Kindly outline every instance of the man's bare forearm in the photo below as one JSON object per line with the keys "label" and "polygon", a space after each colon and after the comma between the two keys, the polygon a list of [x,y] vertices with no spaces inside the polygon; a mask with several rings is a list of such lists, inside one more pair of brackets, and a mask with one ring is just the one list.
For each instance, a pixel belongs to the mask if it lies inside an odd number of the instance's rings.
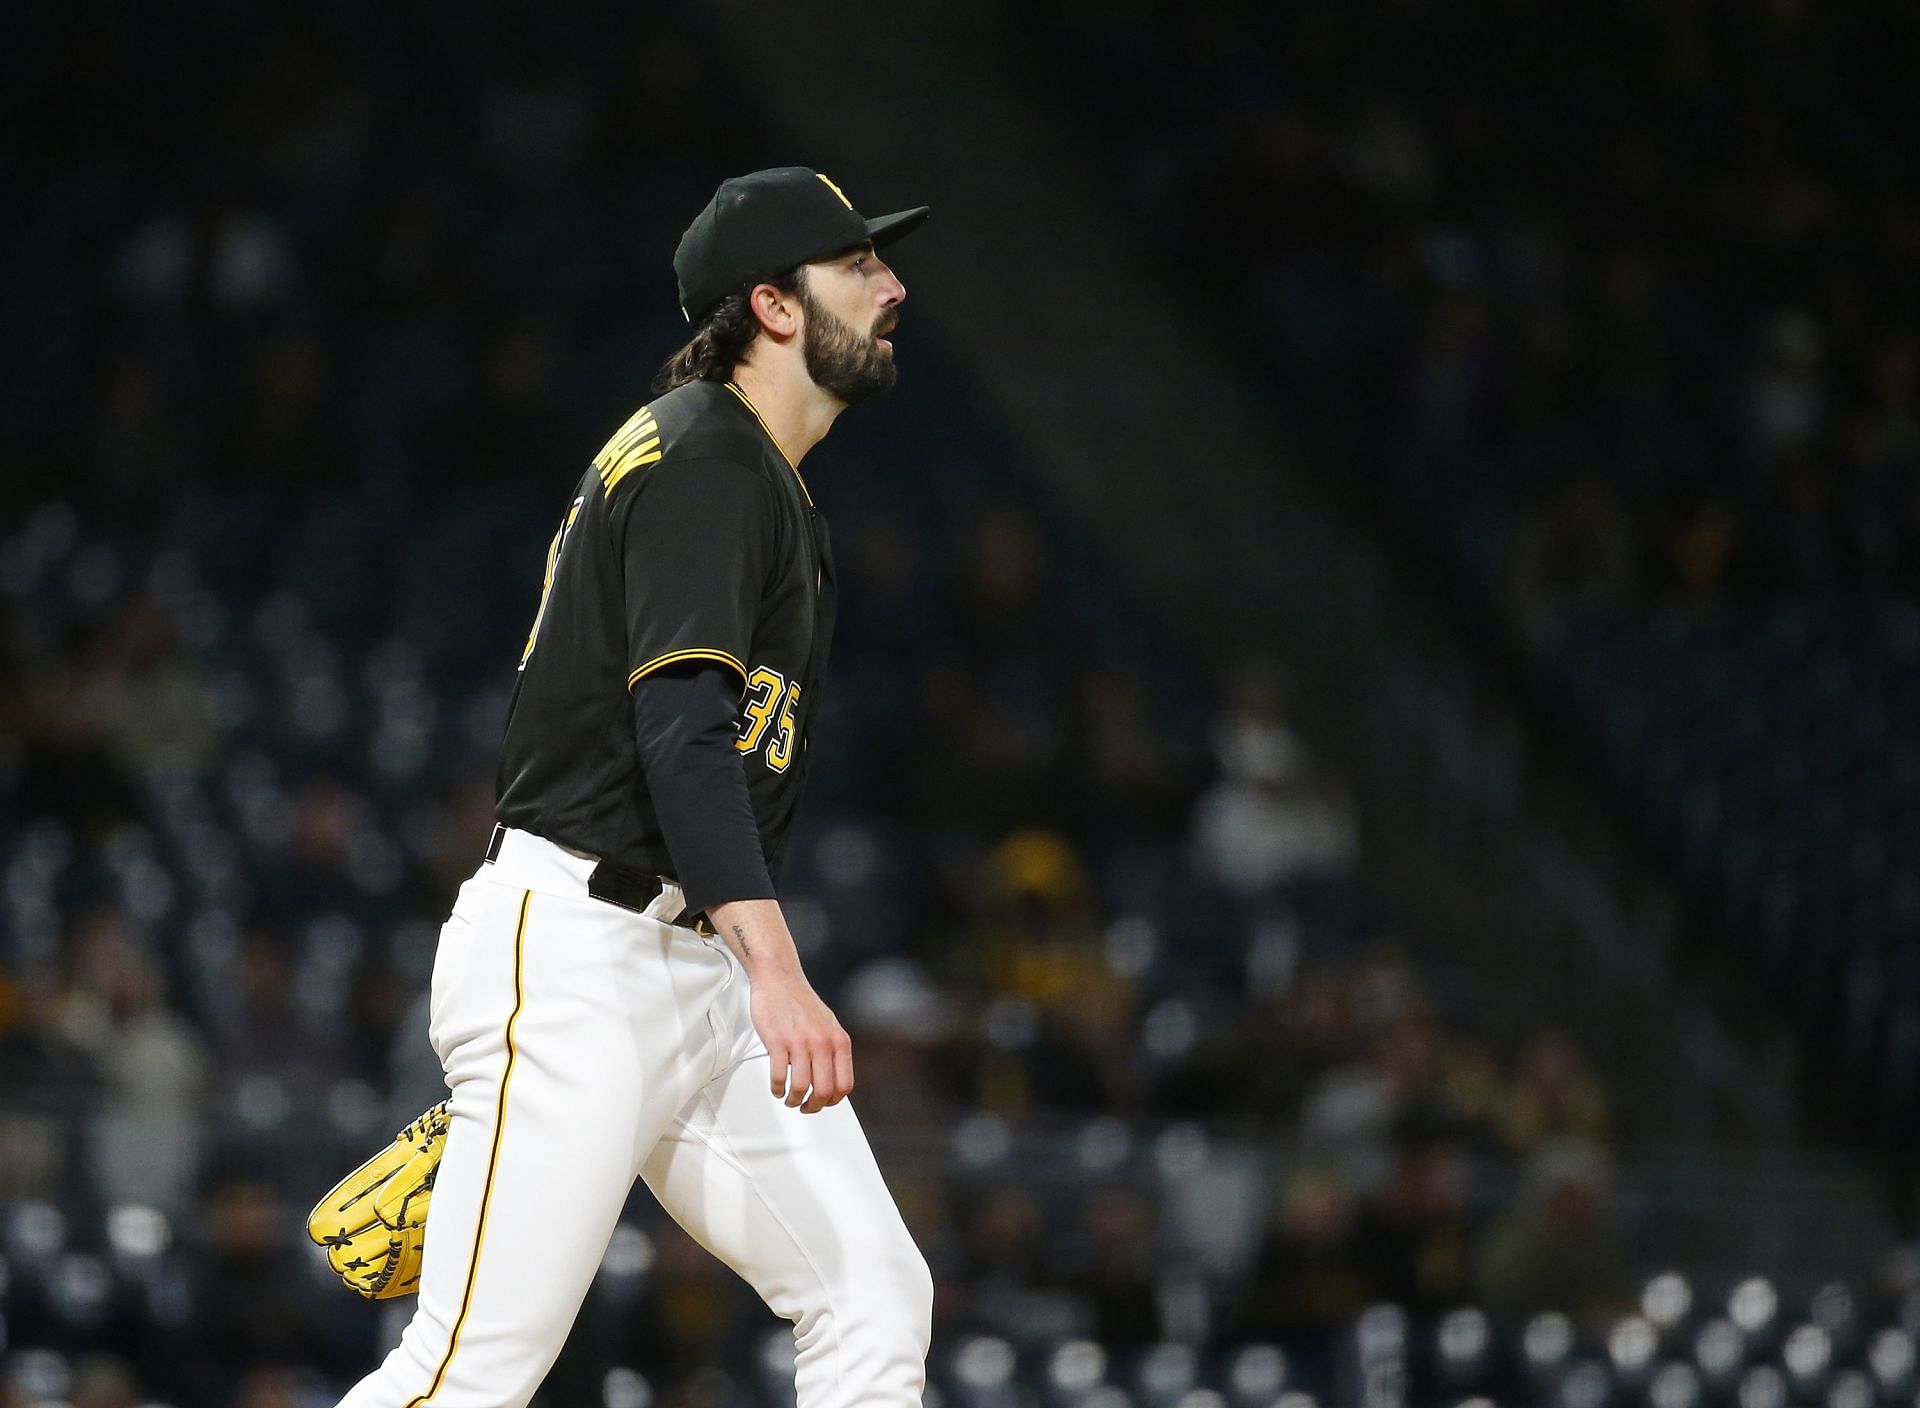
{"label": "man's bare forearm", "polygon": [[796,946],[777,899],[747,899],[727,902],[712,907],[708,916],[715,930],[755,980],[777,976],[799,977],[803,972]]}
{"label": "man's bare forearm", "polygon": [[768,1054],[768,1075],[771,1094],[805,1113],[813,1113],[839,1102],[854,1087],[851,1041],[835,1016],[814,991],[803,972],[793,939],[776,900],[746,899],[717,904],[709,912],[709,920],[744,967],[751,987],[753,1024]]}

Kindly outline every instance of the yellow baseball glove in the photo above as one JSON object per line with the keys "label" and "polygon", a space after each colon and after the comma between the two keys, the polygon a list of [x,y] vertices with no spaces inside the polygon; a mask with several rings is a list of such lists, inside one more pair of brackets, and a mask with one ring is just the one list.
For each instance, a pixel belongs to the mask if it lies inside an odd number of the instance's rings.
{"label": "yellow baseball glove", "polygon": [[313,1242],[327,1249],[328,1263],[350,1288],[368,1299],[393,1298],[416,1292],[420,1276],[425,1223],[449,1124],[448,1105],[444,1100],[411,1123],[378,1153],[335,1185],[310,1212],[306,1228]]}

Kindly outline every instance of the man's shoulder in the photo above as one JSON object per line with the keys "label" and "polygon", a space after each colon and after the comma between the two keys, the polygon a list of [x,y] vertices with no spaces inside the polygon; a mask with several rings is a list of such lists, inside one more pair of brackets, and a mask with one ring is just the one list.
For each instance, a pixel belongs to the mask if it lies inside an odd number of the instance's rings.
{"label": "man's shoulder", "polygon": [[767,457],[763,438],[750,418],[742,414],[738,400],[722,383],[698,381],[679,386],[657,397],[651,404],[664,430],[663,445],[669,457],[680,459],[709,459],[730,461],[763,474]]}
{"label": "man's shoulder", "polygon": [[609,500],[622,497],[665,470],[686,466],[733,466],[760,480],[768,477],[764,447],[753,425],[739,414],[734,400],[723,384],[695,381],[660,394],[634,411],[594,457],[593,463]]}

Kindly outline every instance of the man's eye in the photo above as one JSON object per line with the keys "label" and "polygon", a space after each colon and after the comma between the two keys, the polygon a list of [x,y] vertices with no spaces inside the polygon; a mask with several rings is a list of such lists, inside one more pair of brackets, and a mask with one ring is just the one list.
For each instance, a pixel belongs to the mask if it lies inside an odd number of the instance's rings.
{"label": "man's eye", "polygon": [[866,262],[865,257],[861,256],[854,259],[851,266],[854,269],[860,269]]}

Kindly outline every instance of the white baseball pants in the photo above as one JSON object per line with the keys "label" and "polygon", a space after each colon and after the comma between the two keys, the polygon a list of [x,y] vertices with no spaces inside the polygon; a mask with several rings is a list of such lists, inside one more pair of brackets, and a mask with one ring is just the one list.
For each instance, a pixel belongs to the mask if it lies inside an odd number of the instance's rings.
{"label": "white baseball pants", "polygon": [[932,1279],[887,1190],[849,1104],[804,1116],[770,1095],[766,1051],[751,1026],[747,975],[721,941],[662,921],[680,913],[680,892],[672,886],[641,915],[586,896],[592,861],[525,832],[507,831],[496,858],[465,883],[441,935],[432,980],[429,1034],[451,1089],[451,1126],[429,1213],[419,1303],[398,1347],[342,1400],[339,1408],[524,1408],[552,1366],[597,1270],[636,1175],[643,1178],[669,1214],[794,1325],[798,1408],[900,1408],[920,1404],[931,1321]]}

